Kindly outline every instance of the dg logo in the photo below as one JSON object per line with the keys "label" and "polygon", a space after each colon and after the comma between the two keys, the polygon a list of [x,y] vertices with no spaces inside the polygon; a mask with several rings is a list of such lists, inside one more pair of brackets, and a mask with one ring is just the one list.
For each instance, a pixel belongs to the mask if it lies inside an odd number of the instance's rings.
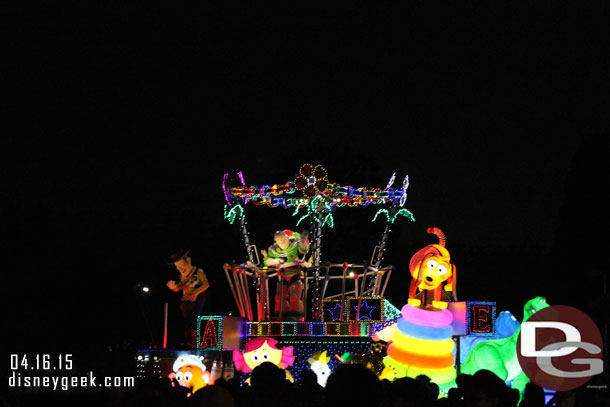
{"label": "dg logo", "polygon": [[594,321],[583,312],[573,307],[559,305],[545,308],[537,312],[522,324],[517,343],[517,355],[519,363],[523,371],[532,382],[546,389],[558,391],[567,391],[583,385],[593,376],[603,372],[603,362],[602,355],[603,341],[599,330]]}

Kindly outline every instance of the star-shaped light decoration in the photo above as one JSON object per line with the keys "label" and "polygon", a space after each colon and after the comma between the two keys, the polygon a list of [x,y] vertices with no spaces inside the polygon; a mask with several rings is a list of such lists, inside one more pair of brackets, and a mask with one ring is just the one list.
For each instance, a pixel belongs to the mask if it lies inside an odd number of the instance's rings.
{"label": "star-shaped light decoration", "polygon": [[342,320],[341,319],[343,309],[341,303],[337,302],[333,308],[328,308],[327,311],[331,314],[333,322]]}
{"label": "star-shaped light decoration", "polygon": [[296,188],[302,191],[305,196],[311,198],[327,190],[329,182],[328,181],[328,172],[323,166],[319,164],[315,166],[308,164],[304,164],[299,170],[299,174],[294,181],[294,184]]}
{"label": "star-shaped light decoration", "polygon": [[[372,313],[376,308],[375,306],[369,305],[368,305],[366,300],[362,300],[362,302],[360,306],[360,313],[358,317],[358,320],[366,319],[370,320],[374,319],[372,317]],[[352,307],[357,313],[358,311],[358,306],[356,305]]]}

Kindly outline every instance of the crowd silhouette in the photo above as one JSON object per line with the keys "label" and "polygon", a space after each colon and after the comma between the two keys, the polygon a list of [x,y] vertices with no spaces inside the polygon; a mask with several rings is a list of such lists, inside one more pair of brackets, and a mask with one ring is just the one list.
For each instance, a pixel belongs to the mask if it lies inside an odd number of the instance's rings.
{"label": "crowd silhouette", "polygon": [[58,393],[25,393],[21,399],[0,399],[0,407],[42,406],[64,406],[162,407],[395,407],[610,407],[610,393],[607,385],[609,376],[607,372],[592,378],[587,384],[571,391],[557,393],[545,404],[544,390],[533,383],[529,383],[521,398],[518,391],[509,387],[491,371],[481,370],[472,375],[459,374],[456,379],[456,386],[443,395],[438,386],[425,376],[399,378],[393,381],[381,380],[362,364],[347,364],[338,366],[328,378],[326,387],[321,387],[314,372],[309,370],[303,371],[294,383],[287,380],[284,370],[266,361],[251,372],[250,385],[240,383],[240,378],[217,379],[214,384],[206,386],[191,394],[188,389],[169,379],[150,376],[139,381],[137,386],[131,390],[118,389],[106,393],[82,392],[70,395]]}
{"label": "crowd silhouette", "polygon": [[379,380],[377,376],[362,364],[348,364],[339,366],[329,377],[325,389],[317,383],[315,372],[307,370],[302,372],[298,381],[293,383],[287,380],[284,371],[268,361],[252,370],[250,385],[240,385],[238,378],[221,379],[187,397],[185,388],[174,387],[168,379],[153,379],[141,385],[136,395],[124,404],[128,407],[182,406],[189,407],[336,407],[340,406],[359,407],[547,407],[588,407],[609,405],[608,389],[588,395],[578,391],[558,392],[546,405],[544,390],[533,383],[528,384],[521,398],[518,391],[509,387],[491,371],[481,370],[472,375],[460,374],[456,380],[457,387],[451,389],[446,396],[441,394],[438,386],[425,376],[399,378],[395,381]]}

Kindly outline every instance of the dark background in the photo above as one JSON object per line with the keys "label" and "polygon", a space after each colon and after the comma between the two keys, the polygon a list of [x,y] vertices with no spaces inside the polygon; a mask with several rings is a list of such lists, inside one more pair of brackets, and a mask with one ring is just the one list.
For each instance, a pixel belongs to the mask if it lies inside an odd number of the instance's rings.
{"label": "dark background", "polygon": [[[332,183],[384,188],[393,171],[412,180],[406,205],[417,221],[398,220],[391,235],[385,263],[398,267],[386,295],[396,307],[406,303],[409,282],[408,261],[417,250],[434,241],[425,231],[430,226],[442,227],[459,274],[459,297],[463,300],[492,300],[521,318],[521,306],[533,296],[545,295],[550,303],[577,306],[601,323],[608,320],[609,299],[602,297],[603,276],[608,274],[607,156],[610,127],[610,63],[607,2],[430,2],[317,4],[308,2],[242,4],[214,1],[181,4],[153,2],[36,2],[13,3],[1,18],[7,29],[3,107],[7,117],[2,137],[1,189],[3,334],[10,352],[80,352],[103,355],[112,350],[143,349],[161,341],[164,300],[170,301],[170,346],[182,335],[178,296],[163,286],[178,273],[164,261],[176,245],[192,246],[194,263],[204,268],[211,282],[206,313],[223,315],[236,310],[221,267],[224,262],[246,260],[238,228],[223,219],[222,175],[242,171],[249,186],[292,181],[303,162],[325,165]],[[336,209],[334,229],[325,229],[322,260],[360,262],[369,257],[383,230],[383,222],[370,223],[376,208]],[[289,210],[247,207],[252,242],[260,248],[270,245],[273,230],[295,226]],[[143,297],[135,285],[149,284],[151,293]]]}

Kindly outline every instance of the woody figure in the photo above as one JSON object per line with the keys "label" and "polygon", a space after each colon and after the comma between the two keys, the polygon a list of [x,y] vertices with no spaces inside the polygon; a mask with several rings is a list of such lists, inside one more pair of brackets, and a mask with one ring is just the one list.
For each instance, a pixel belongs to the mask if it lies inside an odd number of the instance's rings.
{"label": "woody figure", "polygon": [[197,348],[197,321],[203,310],[206,299],[205,292],[209,287],[209,283],[203,270],[193,265],[190,255],[190,249],[179,248],[170,255],[168,263],[169,265],[173,264],[180,274],[180,278],[179,283],[173,280],[167,281],[167,287],[174,292],[182,291],[182,301],[180,307],[184,320],[185,338],[188,347]]}

